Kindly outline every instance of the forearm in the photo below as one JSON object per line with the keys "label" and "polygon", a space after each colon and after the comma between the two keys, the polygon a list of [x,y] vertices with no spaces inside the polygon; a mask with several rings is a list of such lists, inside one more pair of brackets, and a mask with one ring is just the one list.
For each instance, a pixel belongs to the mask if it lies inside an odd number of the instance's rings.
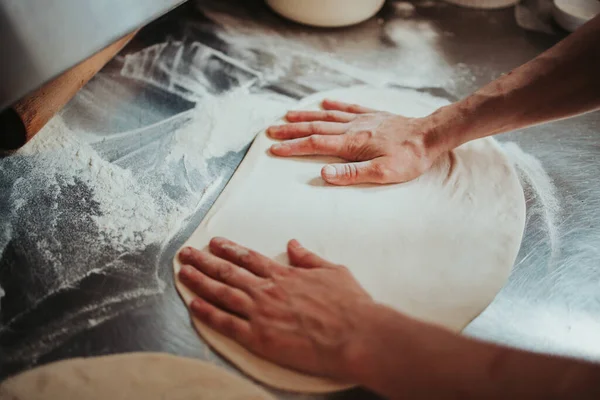
{"label": "forearm", "polygon": [[408,318],[386,307],[377,306],[366,312],[362,351],[353,352],[355,359],[351,364],[357,366],[353,372],[353,378],[363,385],[388,398],[521,398],[525,399],[542,398],[600,398],[600,366],[557,357],[544,356],[506,348],[469,339],[452,333],[441,328],[419,322]]}
{"label": "forearm", "polygon": [[600,108],[600,15],[558,44],[531,61],[490,83],[465,99],[440,109],[427,118],[429,124],[432,128],[431,136],[432,142],[440,146],[442,150],[447,150],[474,139],[521,128],[545,122],[568,117]]}

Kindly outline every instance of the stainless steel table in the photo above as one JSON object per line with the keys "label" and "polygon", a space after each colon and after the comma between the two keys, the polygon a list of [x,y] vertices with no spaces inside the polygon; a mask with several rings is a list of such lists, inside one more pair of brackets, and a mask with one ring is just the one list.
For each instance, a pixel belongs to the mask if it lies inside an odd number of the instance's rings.
{"label": "stainless steel table", "polygon": [[[222,132],[197,116],[219,105],[233,91],[263,101],[275,99],[287,108],[294,100],[320,90],[363,83],[413,88],[452,100],[463,97],[481,85],[539,54],[562,37],[523,31],[516,25],[512,9],[486,12],[463,9],[435,1],[391,2],[374,18],[356,27],[334,30],[309,28],[283,21],[258,1],[215,1],[190,2],[151,24],[64,109],[61,122],[56,120],[20,152],[0,159],[0,284],[6,292],[0,310],[0,377],[56,359],[131,351],[162,351],[206,359],[236,370],[200,342],[172,285],[171,260],[177,248],[198,224],[243,157],[246,147],[206,154],[201,138],[207,132]],[[598,162],[600,113],[592,114],[504,135],[498,140],[513,141],[539,160],[555,186],[560,211],[549,212],[553,197],[540,196],[524,181],[529,217],[523,242],[511,280],[488,309],[465,330],[466,334],[527,349],[600,360],[600,246],[600,166]],[[343,399],[365,394],[360,390],[337,395]],[[195,131],[199,138],[191,148],[182,138],[192,138]],[[548,230],[547,218],[553,219],[556,230]],[[286,398],[304,397],[277,393]]]}

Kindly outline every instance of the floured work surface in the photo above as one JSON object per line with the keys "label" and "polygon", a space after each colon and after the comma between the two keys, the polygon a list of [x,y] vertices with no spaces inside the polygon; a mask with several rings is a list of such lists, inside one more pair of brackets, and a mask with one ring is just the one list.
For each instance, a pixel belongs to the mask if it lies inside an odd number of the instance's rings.
{"label": "floured work surface", "polygon": [[[442,325],[458,333],[490,303],[507,279],[518,251],[525,223],[525,200],[516,172],[496,142],[489,137],[468,143],[440,158],[433,168],[415,181],[399,185],[339,187],[327,185],[320,179],[320,168],[330,160],[321,157],[288,159],[271,156],[267,150],[274,141],[263,131],[258,136],[239,168],[206,217],[185,245],[203,249],[214,235],[225,237],[281,261],[287,262],[286,242],[295,237],[306,247],[333,262],[346,265],[374,299],[418,319]],[[193,318],[196,329],[208,343],[247,374],[264,383],[281,389],[306,392],[325,392],[338,390],[350,386],[301,374],[261,359]],[[416,91],[357,87],[321,93],[305,99],[298,109],[317,109],[322,98],[333,98],[414,117],[425,116],[448,102]],[[176,279],[178,290],[188,305],[195,296]],[[180,266],[176,258],[173,266],[177,274]]]}

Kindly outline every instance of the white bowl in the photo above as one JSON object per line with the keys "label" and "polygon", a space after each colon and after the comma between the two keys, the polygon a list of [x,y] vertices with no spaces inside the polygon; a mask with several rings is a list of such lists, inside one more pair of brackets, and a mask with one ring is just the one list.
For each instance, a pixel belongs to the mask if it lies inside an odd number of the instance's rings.
{"label": "white bowl", "polygon": [[554,18],[558,24],[568,31],[572,32],[600,13],[600,1],[596,0],[554,0],[553,14]]}
{"label": "white bowl", "polygon": [[446,2],[465,7],[473,8],[486,9],[495,9],[509,7],[516,4],[521,0],[445,0]]}
{"label": "white bowl", "polygon": [[303,24],[321,27],[338,27],[351,25],[359,23],[373,16],[380,10],[384,3],[384,0],[266,0],[266,3],[278,14],[289,19]]}

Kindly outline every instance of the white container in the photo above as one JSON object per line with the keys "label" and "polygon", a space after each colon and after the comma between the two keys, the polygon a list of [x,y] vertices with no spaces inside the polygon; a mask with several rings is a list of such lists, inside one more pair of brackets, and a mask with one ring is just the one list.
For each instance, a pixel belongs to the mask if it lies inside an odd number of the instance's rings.
{"label": "white container", "polygon": [[518,3],[521,0],[445,0],[446,2],[465,7],[483,9],[493,9],[504,8],[512,6]]}
{"label": "white container", "polygon": [[356,24],[368,19],[377,13],[384,4],[384,0],[266,0],[266,3],[277,13],[284,17],[297,22],[308,25],[322,27],[341,27]]}
{"label": "white container", "polygon": [[568,31],[572,32],[600,13],[600,1],[596,0],[554,0],[553,14],[554,18],[559,25]]}

